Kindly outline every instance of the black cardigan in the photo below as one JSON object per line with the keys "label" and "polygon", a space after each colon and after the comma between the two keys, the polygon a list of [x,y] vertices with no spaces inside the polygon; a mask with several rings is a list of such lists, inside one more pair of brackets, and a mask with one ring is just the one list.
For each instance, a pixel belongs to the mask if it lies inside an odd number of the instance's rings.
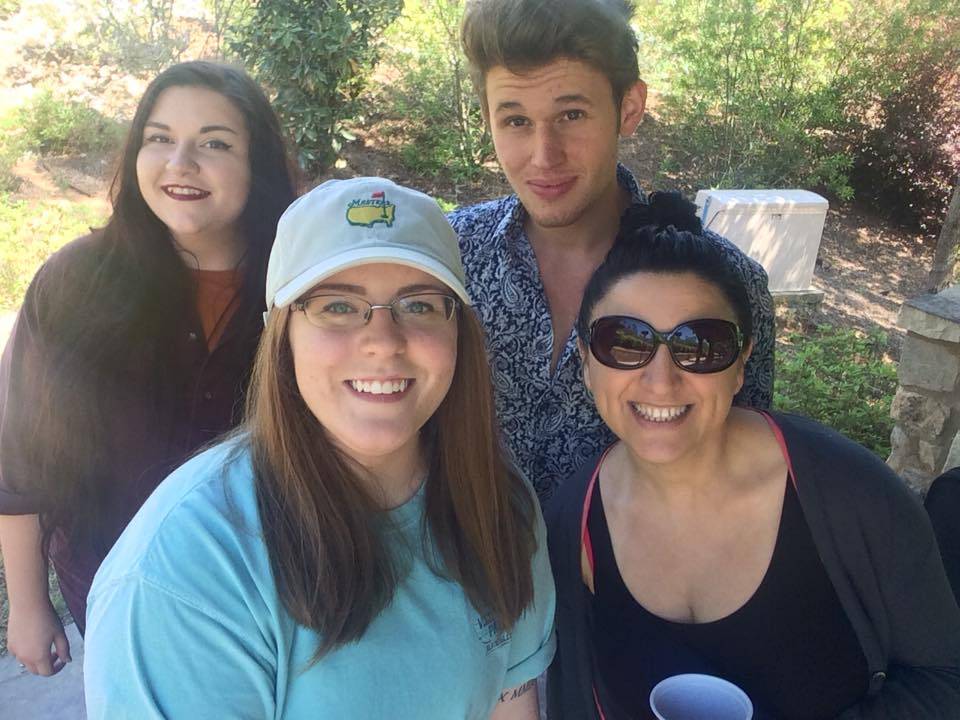
{"label": "black cardigan", "polygon": [[[824,566],[860,642],[869,670],[867,697],[841,715],[842,720],[957,720],[960,716],[960,611],[948,584],[931,527],[923,508],[894,472],[873,453],[816,422],[799,416],[771,413],[783,435],[794,473],[799,500]],[[549,672],[547,691],[550,720],[597,719],[594,702],[591,663],[591,644],[587,628],[588,594],[581,577],[580,525],[586,487],[600,457],[596,457],[562,485],[546,509],[550,556],[557,589],[557,652]]]}

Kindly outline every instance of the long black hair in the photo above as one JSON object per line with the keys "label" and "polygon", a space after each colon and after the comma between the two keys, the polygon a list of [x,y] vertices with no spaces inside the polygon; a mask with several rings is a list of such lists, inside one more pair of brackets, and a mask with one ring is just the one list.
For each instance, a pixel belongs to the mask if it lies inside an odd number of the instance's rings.
{"label": "long black hair", "polygon": [[746,288],[725,255],[719,243],[705,235],[694,205],[675,192],[657,192],[650,195],[648,203],[631,206],[622,219],[618,236],[604,260],[594,273],[586,287],[577,320],[577,334],[586,341],[594,308],[618,281],[633,274],[643,272],[658,274],[677,273],[691,273],[718,288],[734,310],[745,347],[752,337],[753,329],[750,303]]}
{"label": "long black hair", "polygon": [[[193,277],[175,249],[169,230],[147,206],[139,187],[136,165],[146,123],[160,94],[170,87],[204,87],[225,96],[241,113],[249,133],[250,192],[238,223],[244,247],[241,288],[231,328],[254,328],[263,306],[266,266],[280,214],[295,197],[295,176],[277,118],[261,88],[240,68],[198,61],[173,65],[149,84],[136,110],[110,191],[113,211],[105,227],[92,233],[93,253],[66,248],[68,261],[52,264],[60,270],[40,269],[32,287],[44,317],[35,319],[41,335],[36,368],[30,371],[30,387],[22,387],[21,399],[30,405],[20,441],[28,461],[31,486],[50,502],[42,514],[45,547],[54,528],[63,530],[69,539],[105,552],[112,539],[104,535],[111,523],[98,521],[110,506],[108,481],[112,453],[107,420],[117,406],[133,398],[156,411],[158,429],[177,392],[189,382],[187,366],[177,357],[177,335],[186,315],[194,310],[196,292]],[[252,354],[258,332],[255,328],[252,339],[243,345]]]}

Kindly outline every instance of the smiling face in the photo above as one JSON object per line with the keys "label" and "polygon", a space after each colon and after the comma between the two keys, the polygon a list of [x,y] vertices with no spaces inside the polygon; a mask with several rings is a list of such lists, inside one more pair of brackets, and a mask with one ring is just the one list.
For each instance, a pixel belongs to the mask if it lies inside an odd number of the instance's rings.
{"label": "smiling face", "polygon": [[591,210],[599,208],[606,212],[619,201],[616,174],[618,137],[631,135],[642,118],[646,88],[641,82],[626,91],[619,110],[615,104],[611,84],[604,74],[582,61],[558,59],[519,75],[502,66],[493,67],[485,77],[485,90],[491,131],[498,159],[508,180],[535,224],[545,228],[563,227],[592,220]]}
{"label": "smiling face", "polygon": [[249,134],[240,111],[221,94],[203,87],[176,86],[165,89],[159,96],[148,117],[136,163],[138,185],[146,203],[158,218],[167,226],[178,245],[200,256],[208,255],[212,247],[238,257],[242,250],[236,229],[238,220],[246,204],[250,186],[249,149]]}
{"label": "smiling face", "polygon": [[[674,364],[667,347],[660,345],[648,365],[632,370],[620,370],[603,366],[583,345],[584,379],[594,396],[598,411],[606,423],[639,461],[667,464],[689,457],[720,437],[735,395],[743,383],[743,369],[750,350],[743,352],[731,367],[718,373],[698,374],[683,371]],[[642,272],[628,276],[617,282],[596,306],[591,320],[608,315],[626,315],[644,320],[660,332],[668,332],[681,323],[694,319],[717,318],[736,322],[735,312],[719,288],[691,273],[655,274]]]}
{"label": "smiling face", "polygon": [[[354,460],[371,469],[389,462],[409,462],[420,456],[419,432],[445,398],[453,379],[457,356],[457,317],[430,329],[398,326],[387,309],[374,309],[368,324],[358,328],[321,329],[311,324],[303,311],[292,312],[288,330],[297,384],[303,400],[335,444]],[[320,293],[340,293],[360,297],[375,305],[386,304],[400,296],[431,291],[451,294],[450,290],[434,277],[419,270],[397,264],[371,264],[351,268],[332,275],[303,296],[302,300]]]}

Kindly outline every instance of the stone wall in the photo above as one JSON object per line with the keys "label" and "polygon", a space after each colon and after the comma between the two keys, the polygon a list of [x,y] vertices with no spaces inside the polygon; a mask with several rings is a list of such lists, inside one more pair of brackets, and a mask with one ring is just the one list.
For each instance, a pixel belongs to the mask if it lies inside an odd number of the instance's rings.
{"label": "stone wall", "polygon": [[899,370],[899,386],[890,411],[896,422],[891,438],[892,451],[887,463],[912,487],[921,493],[925,492],[933,478],[946,469],[960,465],[960,343],[960,284],[935,295],[926,295],[907,301],[901,309],[898,324],[908,332],[902,348]]}

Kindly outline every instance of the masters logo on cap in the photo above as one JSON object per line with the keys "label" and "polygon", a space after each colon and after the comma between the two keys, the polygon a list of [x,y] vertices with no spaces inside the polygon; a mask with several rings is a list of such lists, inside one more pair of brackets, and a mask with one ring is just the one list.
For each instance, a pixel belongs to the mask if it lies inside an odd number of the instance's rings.
{"label": "masters logo on cap", "polygon": [[470,305],[456,235],[436,201],[423,193],[394,183],[384,178],[360,177],[347,180],[329,180],[294,201],[280,219],[268,266],[266,282],[266,308],[285,307],[323,280],[343,270],[363,264],[390,263],[413,267],[433,276],[453,291],[465,305]]}
{"label": "masters logo on cap", "polygon": [[354,199],[349,202],[346,212],[346,219],[351,226],[372,227],[377,223],[382,223],[389,227],[393,226],[395,216],[396,206],[386,200],[384,190],[371,193],[370,199]]}

